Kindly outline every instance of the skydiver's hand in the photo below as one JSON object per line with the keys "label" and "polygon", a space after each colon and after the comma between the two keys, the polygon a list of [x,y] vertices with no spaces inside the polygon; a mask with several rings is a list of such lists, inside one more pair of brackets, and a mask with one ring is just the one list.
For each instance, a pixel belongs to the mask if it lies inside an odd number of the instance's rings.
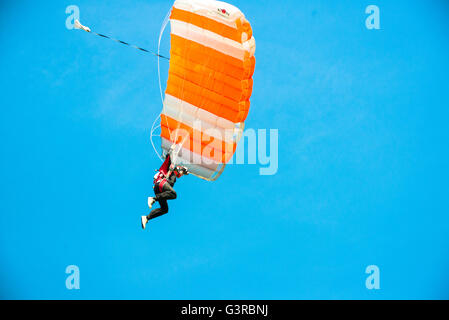
{"label": "skydiver's hand", "polygon": [[189,175],[189,172],[187,168],[186,167],[182,167],[182,171],[183,175]]}

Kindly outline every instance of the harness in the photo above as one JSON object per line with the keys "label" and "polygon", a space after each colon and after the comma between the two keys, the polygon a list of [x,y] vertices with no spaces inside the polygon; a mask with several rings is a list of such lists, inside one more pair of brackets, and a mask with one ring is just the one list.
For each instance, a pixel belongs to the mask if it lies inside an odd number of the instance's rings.
{"label": "harness", "polygon": [[167,176],[170,164],[171,163],[170,156],[167,156],[165,160],[161,166],[158,171],[154,176],[153,181],[154,186],[158,186],[160,192],[162,192],[163,186],[167,180]]}
{"label": "harness", "polygon": [[158,186],[160,192],[162,192],[163,187],[164,185],[167,181],[167,179],[164,174],[160,171],[158,171],[154,177],[153,181],[154,185],[154,186]]}
{"label": "harness", "polygon": [[[174,171],[169,171],[169,170],[171,163],[170,155],[167,155],[166,159],[165,160],[157,172],[154,176],[153,181],[154,187],[158,186],[159,190],[159,192],[162,192],[164,184],[166,183],[168,178],[173,174],[178,178],[179,178],[184,174],[188,174],[187,169],[183,167],[176,166],[173,170]],[[170,173],[170,176],[166,176]]]}

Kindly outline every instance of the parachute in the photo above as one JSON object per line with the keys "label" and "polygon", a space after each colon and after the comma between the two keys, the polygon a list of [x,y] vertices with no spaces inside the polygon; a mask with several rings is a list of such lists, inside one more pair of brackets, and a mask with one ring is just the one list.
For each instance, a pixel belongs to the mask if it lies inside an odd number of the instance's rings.
{"label": "parachute", "polygon": [[[234,153],[243,133],[245,120],[249,112],[253,83],[252,77],[255,67],[255,42],[250,24],[239,9],[227,3],[213,0],[176,0],[164,22],[159,37],[159,46],[163,31],[169,19],[171,24],[171,41],[170,58],[157,53],[94,31],[75,20],[74,28],[126,45],[169,61],[168,79],[164,98],[161,89],[162,111],[151,127],[151,142],[156,153],[160,156],[153,143],[153,132],[160,127],[161,146],[164,155],[176,149],[172,162],[175,166],[180,164],[188,168],[189,172],[206,180],[216,180],[221,174]],[[160,125],[155,127],[156,122],[160,117]],[[160,77],[159,59],[158,61],[159,81]]]}
{"label": "parachute", "polygon": [[160,115],[161,145],[164,154],[168,153],[172,145],[177,145],[175,164],[180,164],[188,168],[190,173],[206,180],[216,180],[220,175],[233,155],[244,130],[244,123],[249,111],[253,82],[252,77],[255,67],[255,42],[250,24],[239,9],[225,2],[209,0],[176,0],[171,10],[170,17],[171,32],[170,37],[170,57],[168,77],[162,111]]}

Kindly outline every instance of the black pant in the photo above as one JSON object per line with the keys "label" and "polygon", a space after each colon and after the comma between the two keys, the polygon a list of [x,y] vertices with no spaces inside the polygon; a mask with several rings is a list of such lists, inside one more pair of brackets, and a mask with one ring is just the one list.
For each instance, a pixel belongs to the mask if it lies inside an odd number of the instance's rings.
{"label": "black pant", "polygon": [[158,217],[167,213],[169,209],[168,207],[167,200],[176,199],[177,195],[175,191],[170,185],[170,184],[166,182],[163,186],[162,191],[162,193],[159,189],[159,185],[157,183],[154,187],[155,196],[155,200],[159,202],[160,206],[160,208],[153,209],[148,216],[147,215],[148,220]]}

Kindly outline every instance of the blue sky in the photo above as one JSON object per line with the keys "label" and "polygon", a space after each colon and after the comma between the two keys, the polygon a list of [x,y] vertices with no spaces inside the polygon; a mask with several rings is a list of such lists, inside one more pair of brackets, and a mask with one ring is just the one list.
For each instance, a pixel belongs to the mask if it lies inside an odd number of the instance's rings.
{"label": "blue sky", "polygon": [[[232,1],[251,21],[257,45],[252,106],[245,126],[251,129],[279,129],[279,171],[273,176],[259,176],[260,165],[231,165],[216,182],[211,183],[192,177],[182,178],[176,185],[178,199],[170,203],[170,213],[151,222],[148,230],[141,231],[139,217],[147,211],[146,199],[151,193],[153,173],[160,163],[149,144],[149,128],[161,108],[155,58],[105,39],[65,28],[65,8],[73,3],[81,9],[81,21],[95,30],[150,49],[156,48],[160,25],[172,2],[166,1],[72,1],[16,1],[1,5],[0,15],[2,112],[0,119],[1,154],[0,161],[0,297],[4,299],[449,299],[449,230],[448,169],[449,43],[446,1]],[[372,3],[380,8],[381,30],[367,30],[365,8]],[[380,290],[365,289],[365,268],[373,264],[380,268]],[[65,268],[72,264],[80,267],[80,290],[67,290]],[[163,35],[162,52],[169,53],[169,35]]]}

